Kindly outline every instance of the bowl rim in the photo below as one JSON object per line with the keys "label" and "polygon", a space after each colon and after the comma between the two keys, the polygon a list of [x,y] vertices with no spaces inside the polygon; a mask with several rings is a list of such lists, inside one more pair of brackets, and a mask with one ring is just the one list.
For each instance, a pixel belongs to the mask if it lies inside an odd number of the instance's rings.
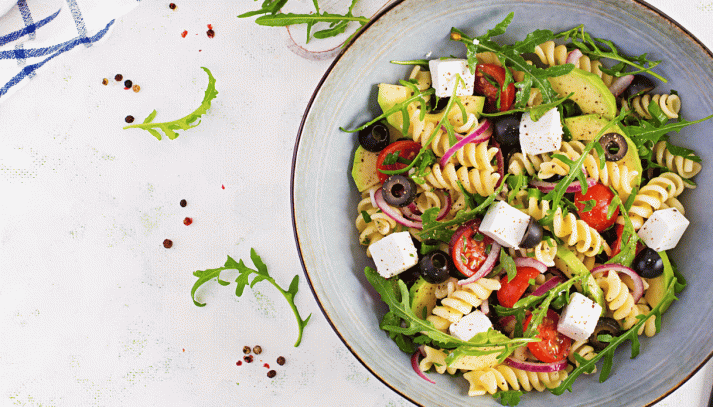
{"label": "bowl rim", "polygon": [[[322,87],[336,66],[344,55],[359,37],[378,20],[391,10],[410,0],[393,0],[383,7],[363,26],[351,37],[351,41],[344,46],[327,69],[315,88],[306,107],[299,126],[293,150],[293,155],[291,165],[290,190],[290,201],[293,232],[298,255],[301,266],[313,296],[325,318],[340,340],[361,364],[375,377],[394,392],[416,405],[423,406],[396,388],[370,367],[350,345],[330,317],[323,303],[317,293],[310,277],[301,248],[296,216],[295,199],[295,181],[298,152],[304,128],[314,102]],[[657,14],[699,47],[713,60],[713,52],[686,28],[662,11],[643,0],[623,0],[631,4],[643,7]],[[675,391],[697,373],[707,362],[713,358],[713,349],[692,371],[660,397],[645,405],[645,407],[653,406]]]}

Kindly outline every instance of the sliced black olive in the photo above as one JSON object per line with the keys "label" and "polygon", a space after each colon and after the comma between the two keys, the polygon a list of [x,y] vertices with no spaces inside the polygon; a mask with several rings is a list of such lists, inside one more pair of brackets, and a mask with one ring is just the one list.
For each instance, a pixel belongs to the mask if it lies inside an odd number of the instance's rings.
{"label": "sliced black olive", "polygon": [[530,220],[525,233],[519,247],[524,248],[532,248],[538,245],[542,241],[543,235],[543,228],[536,219],[531,216]]}
{"label": "sliced black olive", "polygon": [[655,84],[652,80],[647,77],[643,75],[638,74],[633,76],[634,77],[630,85],[622,92],[621,97],[627,99],[638,94],[642,94],[650,91],[654,89]]}
{"label": "sliced black olive", "polygon": [[388,204],[399,207],[403,207],[409,205],[415,199],[417,192],[417,187],[415,182],[410,177],[399,174],[395,174],[386,179],[382,188],[382,194],[384,199]]}
{"label": "sliced black olive", "polygon": [[440,111],[446,108],[446,107],[449,102],[450,98],[448,97],[442,97],[444,98],[431,99],[431,102],[435,104],[433,107],[432,111]]}
{"label": "sliced black olive", "polygon": [[606,133],[601,137],[600,142],[604,150],[605,156],[607,161],[619,161],[627,154],[628,148],[628,144],[625,138],[621,135],[617,133]]}
{"label": "sliced black olive", "polygon": [[659,276],[663,273],[664,269],[663,261],[658,253],[654,250],[647,247],[640,251],[636,256],[632,267],[639,276],[646,278],[654,278]]}
{"label": "sliced black olive", "polygon": [[428,282],[432,284],[439,284],[445,282],[450,276],[449,269],[451,269],[451,260],[449,255],[442,251],[438,250],[430,253],[424,257],[419,262],[419,266],[422,277]]}
{"label": "sliced black olive", "polygon": [[542,180],[542,181],[549,182],[558,182],[564,178],[564,176],[557,174],[552,174],[549,178],[543,179]]}
{"label": "sliced black olive", "polygon": [[358,135],[358,139],[361,146],[368,151],[373,152],[379,152],[389,145],[390,137],[389,129],[384,124],[377,122],[360,131]]}
{"label": "sliced black olive", "polygon": [[620,335],[621,331],[617,321],[611,318],[605,317],[601,317],[598,322],[596,327],[589,339],[589,341],[593,348],[597,351],[601,351],[608,346],[609,342],[603,342],[598,339],[598,335],[611,335],[612,337],[616,337]]}
{"label": "sliced black olive", "polygon": [[513,146],[519,143],[519,128],[521,115],[516,113],[517,114],[512,114],[495,117],[494,122],[493,134],[496,140],[504,148]]}
{"label": "sliced black olive", "polygon": [[409,289],[416,281],[422,275],[418,264],[414,266],[399,274],[398,276],[406,285]]}

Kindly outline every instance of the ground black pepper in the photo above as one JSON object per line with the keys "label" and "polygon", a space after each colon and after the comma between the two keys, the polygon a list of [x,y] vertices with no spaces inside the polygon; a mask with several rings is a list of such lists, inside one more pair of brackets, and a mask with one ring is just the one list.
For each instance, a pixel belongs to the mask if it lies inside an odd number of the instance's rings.
{"label": "ground black pepper", "polygon": [[260,354],[262,353],[262,349],[261,346],[257,345],[258,346],[253,347],[253,352],[256,354]]}
{"label": "ground black pepper", "polygon": [[248,346],[244,346],[243,349],[243,353],[246,354],[250,354],[251,352],[251,348]]}
{"label": "ground black pepper", "polygon": [[117,74],[114,79],[117,81],[117,82],[122,80],[123,79],[123,75],[121,74]]}
{"label": "ground black pepper", "polygon": [[168,249],[171,248],[173,243],[172,240],[168,239],[165,239],[163,242],[163,246]]}
{"label": "ground black pepper", "polygon": [[125,117],[125,121],[128,123],[133,123],[134,119],[134,117],[130,115],[129,115]]}
{"label": "ground black pepper", "polygon": [[271,370],[267,372],[267,377],[270,378],[274,378],[276,376],[276,372],[275,370]]}
{"label": "ground black pepper", "polygon": [[179,204],[180,204],[181,207],[186,207],[187,205],[187,201],[184,199],[182,199]]}
{"label": "ground black pepper", "polygon": [[285,358],[283,356],[279,356],[276,361],[279,365],[284,365],[286,362]]}

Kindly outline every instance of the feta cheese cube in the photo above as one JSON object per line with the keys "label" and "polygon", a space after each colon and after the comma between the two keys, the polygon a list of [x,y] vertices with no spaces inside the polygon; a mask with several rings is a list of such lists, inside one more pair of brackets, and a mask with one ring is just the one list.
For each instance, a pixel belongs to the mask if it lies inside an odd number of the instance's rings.
{"label": "feta cheese cube", "polygon": [[658,252],[659,251],[667,250],[675,247],[684,233],[690,222],[675,208],[667,208],[669,209],[658,210],[654,212],[638,231],[638,235],[648,247]]}
{"label": "feta cheese cube", "polygon": [[511,206],[503,201],[498,201],[491,205],[484,217],[479,228],[481,233],[490,237],[503,246],[517,248],[522,240],[529,224],[530,216]]}
{"label": "feta cheese cube", "polygon": [[574,293],[570,298],[570,303],[566,306],[561,315],[557,327],[557,331],[570,338],[576,341],[583,341],[588,339],[594,331],[602,311],[602,307],[587,297],[579,293]]}
{"label": "feta cheese cube", "polygon": [[412,267],[418,263],[418,255],[409,232],[398,232],[388,235],[370,246],[369,250],[377,268],[377,272],[384,278],[390,278]]}
{"label": "feta cheese cube", "polygon": [[553,108],[548,111],[536,121],[532,120],[529,112],[524,113],[521,118],[519,130],[520,134],[519,138],[522,152],[527,154],[534,155],[560,150],[562,140],[563,130],[560,119],[560,114],[557,108]]}
{"label": "feta cheese cube", "polygon": [[456,95],[459,96],[473,95],[475,75],[471,73],[466,60],[462,59],[440,59],[429,61],[429,69],[431,73],[432,82],[432,86],[435,90],[435,95],[440,98],[452,96],[453,90],[456,83],[457,75],[461,77],[465,83],[465,88],[462,84],[457,88]]}
{"label": "feta cheese cube", "polygon": [[449,326],[449,334],[463,341],[468,341],[477,334],[486,331],[493,326],[489,318],[485,314],[478,310],[475,310]]}

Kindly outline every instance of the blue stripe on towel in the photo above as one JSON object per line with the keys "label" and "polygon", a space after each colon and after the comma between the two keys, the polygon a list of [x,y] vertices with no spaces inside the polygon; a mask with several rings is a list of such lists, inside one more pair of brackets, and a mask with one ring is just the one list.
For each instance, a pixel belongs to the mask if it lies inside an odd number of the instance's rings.
{"label": "blue stripe on towel", "polygon": [[[85,38],[87,37],[87,31],[85,23],[78,5],[76,0],[66,0],[75,23],[79,36]],[[85,43],[85,46],[88,47],[92,45],[90,41],[89,43]]]}
{"label": "blue stripe on towel", "polygon": [[62,9],[58,9],[55,13],[43,19],[37,23],[29,25],[22,29],[5,35],[0,37],[0,47],[8,43],[16,40],[24,36],[35,32],[39,28],[47,24],[56,18]]}
{"label": "blue stripe on towel", "polygon": [[17,3],[20,12],[24,23],[27,28],[31,27],[29,33],[29,37],[32,41],[36,38],[35,25],[29,8],[26,0],[18,0]]}

